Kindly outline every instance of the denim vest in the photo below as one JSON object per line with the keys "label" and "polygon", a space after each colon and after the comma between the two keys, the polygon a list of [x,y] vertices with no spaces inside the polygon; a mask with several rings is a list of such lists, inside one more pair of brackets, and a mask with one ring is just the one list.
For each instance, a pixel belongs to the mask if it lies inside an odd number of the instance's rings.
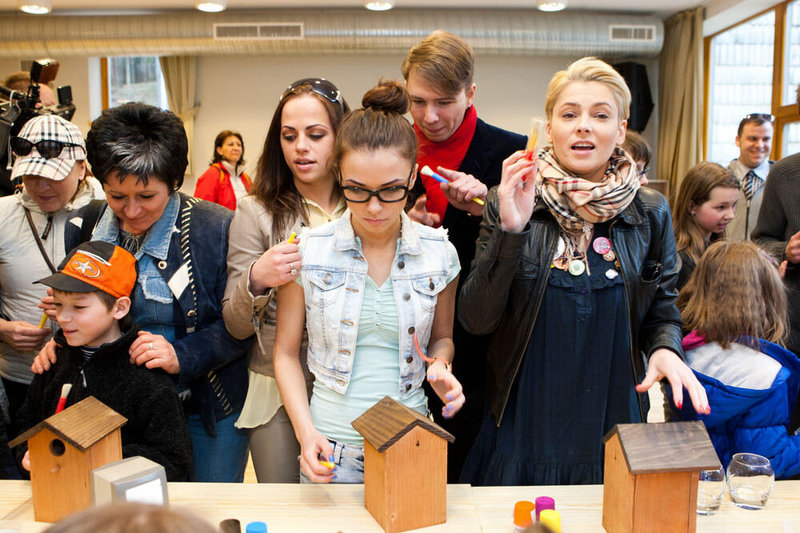
{"label": "denim vest", "polygon": [[[305,292],[306,322],[308,333],[308,365],[315,378],[338,393],[344,394],[348,388],[353,366],[363,297],[368,267],[350,222],[351,215],[349,210],[338,220],[313,229],[305,229],[301,236],[300,251],[302,255],[302,285]],[[447,231],[427,227],[411,221],[404,212],[401,216],[401,232],[391,270],[391,275],[398,318],[400,380],[397,386],[400,396],[421,385],[425,374],[425,364],[415,351],[413,336],[415,331],[421,348],[425,350],[429,341],[438,295],[446,286],[449,272]]]}

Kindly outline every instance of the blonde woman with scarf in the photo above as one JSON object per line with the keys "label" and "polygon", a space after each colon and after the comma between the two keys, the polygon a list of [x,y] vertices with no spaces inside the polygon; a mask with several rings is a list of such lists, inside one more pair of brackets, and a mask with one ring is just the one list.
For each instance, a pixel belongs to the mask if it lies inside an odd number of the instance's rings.
{"label": "blonde woman with scarf", "polygon": [[624,142],[631,95],[622,77],[607,64],[594,58],[583,58],[555,75],[549,85],[545,104],[548,145],[531,161],[522,150],[504,160],[501,184],[489,194],[472,270],[462,289],[457,315],[466,329],[475,334],[493,334],[487,358],[489,410],[462,471],[462,481],[480,485],[575,484],[603,482],[603,436],[617,423],[645,422],[648,407],[645,393],[658,379],[668,379],[679,406],[686,398],[699,413],[709,412],[704,390],[681,358],[681,320],[676,305],[677,255],[667,200],[656,191],[640,187],[634,161],[618,147]]}

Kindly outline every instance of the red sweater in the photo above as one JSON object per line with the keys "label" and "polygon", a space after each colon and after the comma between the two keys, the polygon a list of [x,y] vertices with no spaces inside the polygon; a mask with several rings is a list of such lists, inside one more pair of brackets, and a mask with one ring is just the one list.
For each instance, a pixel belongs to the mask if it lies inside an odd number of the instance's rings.
{"label": "red sweater", "polygon": [[[221,163],[217,162],[212,164],[198,179],[194,195],[196,197],[216,203],[232,210],[236,210],[236,199],[229,171]],[[241,177],[247,191],[249,192],[252,182],[248,175],[243,172]]]}

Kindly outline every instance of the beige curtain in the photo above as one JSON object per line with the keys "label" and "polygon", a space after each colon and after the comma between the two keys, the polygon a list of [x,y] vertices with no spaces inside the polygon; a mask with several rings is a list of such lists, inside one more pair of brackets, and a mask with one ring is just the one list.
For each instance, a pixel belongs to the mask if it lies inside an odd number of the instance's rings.
{"label": "beige curtain", "polygon": [[658,107],[659,112],[657,177],[668,181],[670,202],[676,197],[679,185],[688,170],[702,160],[703,76],[703,7],[679,13],[665,21],[665,36],[660,58]]}
{"label": "beige curtain", "polygon": [[164,77],[170,109],[183,121],[188,141],[188,164],[185,175],[193,176],[193,131],[194,119],[199,107],[195,102],[196,72],[197,58],[193,56],[166,56],[159,58],[162,73]]}

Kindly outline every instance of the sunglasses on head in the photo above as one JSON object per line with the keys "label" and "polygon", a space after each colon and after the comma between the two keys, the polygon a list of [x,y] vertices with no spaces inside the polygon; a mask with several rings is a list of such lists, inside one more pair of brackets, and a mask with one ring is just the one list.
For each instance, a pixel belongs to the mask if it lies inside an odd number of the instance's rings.
{"label": "sunglasses on head", "polygon": [[752,113],[744,116],[742,120],[744,121],[757,120],[761,120],[768,121],[774,123],[775,118],[774,115],[767,113]]}
{"label": "sunglasses on head", "polygon": [[19,156],[29,156],[34,146],[42,158],[49,159],[59,157],[64,148],[68,146],[82,146],[78,144],[53,140],[43,140],[33,143],[25,138],[17,137],[12,137],[10,141],[11,148],[14,153]]}
{"label": "sunglasses on head", "polygon": [[313,92],[321,96],[330,102],[338,105],[344,110],[344,105],[341,96],[340,90],[331,82],[323,78],[305,78],[293,82],[281,95],[279,102],[289,95],[294,93],[297,89],[305,85],[309,86]]}

